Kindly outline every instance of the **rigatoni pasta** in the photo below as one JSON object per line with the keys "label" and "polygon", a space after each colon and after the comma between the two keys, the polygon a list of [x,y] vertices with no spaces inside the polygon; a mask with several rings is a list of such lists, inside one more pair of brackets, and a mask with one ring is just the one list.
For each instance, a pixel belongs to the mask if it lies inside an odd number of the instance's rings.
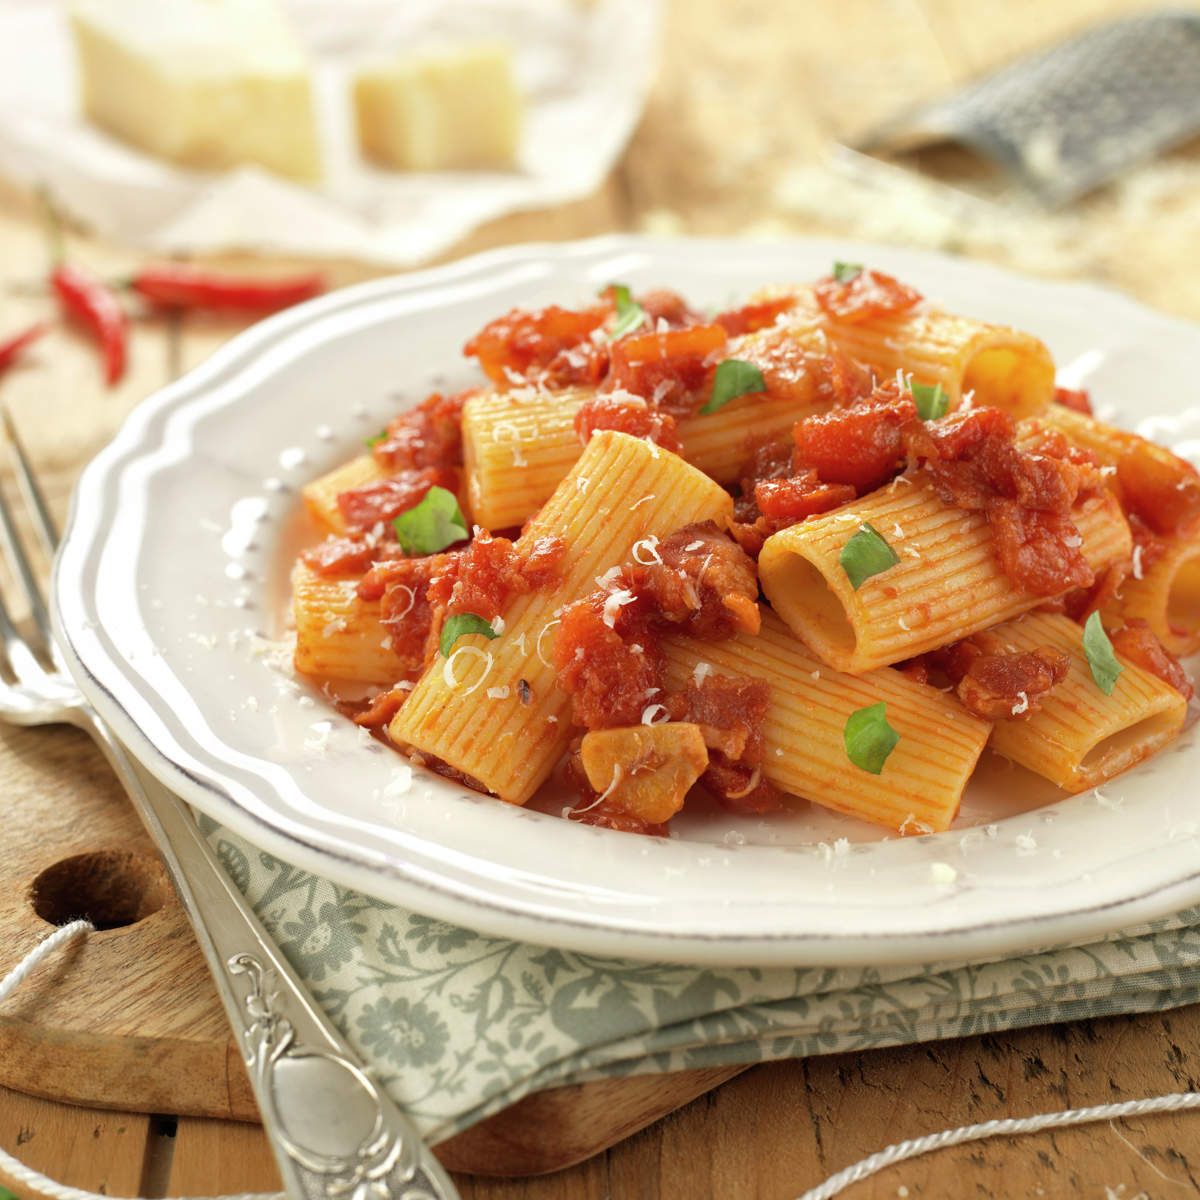
{"label": "rigatoni pasta", "polygon": [[1109,695],[1096,686],[1084,648],[1082,627],[1061,614],[1030,613],[977,635],[973,641],[986,653],[1028,651],[1047,646],[1065,653],[1070,661],[1067,675],[1024,720],[996,722],[990,737],[993,749],[1073,793],[1097,786],[1156,752],[1178,733],[1185,719],[1187,702],[1178,690],[1131,662],[1125,661]]}
{"label": "rigatoni pasta", "polygon": [[640,439],[607,430],[594,436],[584,453],[522,537],[529,542],[547,533],[562,536],[569,546],[560,584],[550,593],[518,598],[505,613],[503,631],[490,646],[479,634],[462,640],[452,654],[425,672],[388,730],[393,741],[446,763],[510,803],[524,804],[544,781],[561,757],[570,735],[569,700],[556,686],[551,660],[557,610],[578,597],[604,572],[622,562],[642,542],[650,553],[656,540],[694,519],[724,523],[733,505],[726,492],[678,457]]}
{"label": "rigatoni pasta", "polygon": [[297,670],[324,684],[371,688],[354,718],[422,765],[518,806],[547,786],[576,790],[579,801],[555,806],[571,820],[660,835],[697,786],[732,812],[769,816],[791,795],[905,835],[949,829],[985,745],[1072,792],[1110,779],[1178,736],[1191,686],[1171,654],[1200,647],[1200,474],[1161,448],[1055,403],[1053,360],[1035,336],[930,308],[912,288],[856,264],[840,263],[816,286],[769,288],[744,305],[706,316],[672,293],[609,286],[585,309],[512,310],[466,343],[491,382],[462,396],[434,396],[392,421],[377,447],[309,484],[304,503],[325,540],[304,552],[292,578]]}
{"label": "rigatoni pasta", "polygon": [[[671,636],[665,642],[668,681],[680,689],[699,671],[751,676],[769,682],[772,697],[763,722],[764,751],[761,771],[785,791],[840,812],[907,833],[944,831],[956,816],[965,787],[988,738],[991,725],[968,714],[954,698],[887,668],[858,675],[842,673],[814,654],[776,617],[767,613],[758,635],[740,634],[727,642],[711,643]],[[880,774],[847,771],[842,732],[851,713],[880,702],[887,707],[887,718],[900,737]]]}
{"label": "rigatoni pasta", "polygon": [[818,319],[836,347],[885,378],[901,373],[929,386],[941,384],[954,410],[967,398],[974,405],[998,406],[1021,418],[1044,411],[1053,399],[1055,371],[1052,355],[1041,341],[1026,332],[968,318],[925,306],[863,321],[846,321],[823,312],[810,289],[791,289],[801,320]]}
{"label": "rigatoni pasta", "polygon": [[[583,451],[575,422],[581,406],[596,395],[594,389],[516,389],[483,392],[467,400],[463,413],[464,464],[470,503],[475,518],[489,528],[517,527],[544,502]],[[729,350],[732,355],[769,364],[779,342],[788,350],[786,384],[775,392],[739,396],[711,414],[699,413],[679,421],[678,433],[685,459],[723,485],[735,484],[757,445],[784,438],[800,418],[829,407],[835,398],[823,379],[823,365],[830,351],[829,340],[816,324],[799,322],[747,336]]]}
{"label": "rigatoni pasta", "polygon": [[[855,503],[781,531],[767,541],[759,558],[760,583],[768,600],[794,633],[839,669],[857,674],[906,659],[982,630],[1043,603],[1045,597],[1016,586],[997,563],[986,516],[947,505],[930,484],[901,475],[894,482]],[[1074,515],[1085,559],[1097,571],[1130,555],[1130,533],[1114,499],[1105,495],[1086,500]],[[867,526],[879,532],[897,554],[895,565],[855,588],[840,560],[848,541]]]}

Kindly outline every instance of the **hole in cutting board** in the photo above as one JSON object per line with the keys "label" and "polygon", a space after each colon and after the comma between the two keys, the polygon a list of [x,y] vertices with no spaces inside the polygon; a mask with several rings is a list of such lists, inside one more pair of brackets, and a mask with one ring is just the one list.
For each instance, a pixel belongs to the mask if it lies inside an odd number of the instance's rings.
{"label": "hole in cutting board", "polygon": [[34,910],[44,921],[57,926],[81,917],[87,918],[99,930],[129,926],[160,910],[169,895],[169,885],[165,869],[156,857],[142,852],[114,849],[81,854],[60,860],[44,870],[36,877],[30,889],[29,900]]}

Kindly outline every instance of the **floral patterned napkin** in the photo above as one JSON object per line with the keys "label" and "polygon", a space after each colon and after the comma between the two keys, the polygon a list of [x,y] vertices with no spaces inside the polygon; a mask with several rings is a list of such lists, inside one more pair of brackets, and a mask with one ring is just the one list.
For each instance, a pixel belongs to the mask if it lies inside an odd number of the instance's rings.
{"label": "floral patterned napkin", "polygon": [[589,1079],[755,1062],[940,1039],[1110,1014],[1166,1009],[1200,1000],[1200,907],[1114,935],[1093,944],[1016,956],[985,964],[939,964],[886,968],[816,968],[716,969],[630,962],[489,938],[338,886],[253,847],[203,815],[197,819],[222,863],[322,1006],[429,1140],[440,1141],[535,1091]]}

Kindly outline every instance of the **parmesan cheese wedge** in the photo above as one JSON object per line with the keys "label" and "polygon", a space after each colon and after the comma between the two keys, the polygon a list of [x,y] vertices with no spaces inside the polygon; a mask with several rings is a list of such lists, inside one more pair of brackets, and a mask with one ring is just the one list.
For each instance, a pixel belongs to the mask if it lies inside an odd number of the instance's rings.
{"label": "parmesan cheese wedge", "polygon": [[522,107],[507,47],[497,43],[481,43],[416,59],[399,60],[359,71],[354,84],[354,103],[360,148],[365,156],[384,166],[412,170],[435,170],[461,168],[512,167],[519,143]]}
{"label": "parmesan cheese wedge", "polygon": [[158,157],[190,167],[220,170],[251,162],[288,177],[310,179],[320,175],[320,156],[305,55],[274,0],[81,0],[71,9],[71,25],[77,51],[83,110],[88,118],[118,137]]}

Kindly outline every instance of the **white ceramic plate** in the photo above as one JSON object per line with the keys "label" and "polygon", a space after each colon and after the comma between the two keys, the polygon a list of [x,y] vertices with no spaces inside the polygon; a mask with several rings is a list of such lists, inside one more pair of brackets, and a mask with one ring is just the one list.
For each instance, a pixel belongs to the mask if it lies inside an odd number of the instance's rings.
{"label": "white ceramic plate", "polygon": [[912,251],[821,241],[774,243],[613,238],[568,245],[516,248],[334,294],[273,318],[236,339],[203,367],[144,402],[80,479],[55,579],[56,621],[82,687],[106,719],[154,773],[203,811],[275,854],[361,890],[485,932],[615,955],[711,963],[839,964],[947,960],[1087,938],[1200,901],[1197,732],[1095,794],[1069,798],[1019,768],[987,761],[953,832],[901,841],[814,808],[767,819],[737,819],[716,811],[678,819],[669,841],[623,835],[508,806],[419,771],[339,718],[320,694],[282,670],[267,641],[280,637],[290,564],[300,537],[299,488],[355,453],[401,404],[476,380],[459,347],[483,322],[515,305],[582,302],[611,280],[674,287],[698,304],[726,304],[765,282],[818,277],[835,258],[867,262],[900,276],[952,310],[1019,325],[1044,337],[1072,382],[1087,384],[1103,408],[1196,456],[1200,414],[1192,406],[1200,330],[1088,285],[1036,282],[972,263]]}

